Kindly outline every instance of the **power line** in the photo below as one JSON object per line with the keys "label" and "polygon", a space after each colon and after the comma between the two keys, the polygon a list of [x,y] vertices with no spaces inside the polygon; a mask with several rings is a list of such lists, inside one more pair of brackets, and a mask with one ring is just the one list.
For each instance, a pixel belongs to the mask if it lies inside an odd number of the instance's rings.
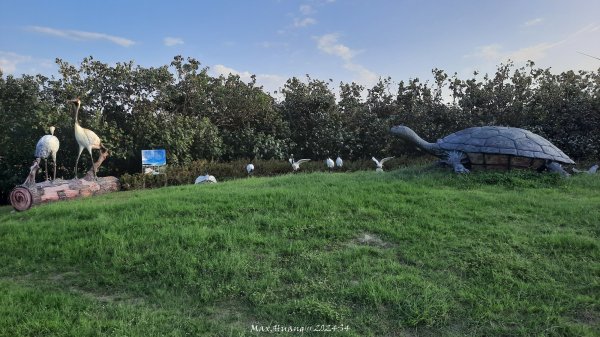
{"label": "power line", "polygon": [[582,52],[576,51],[581,54],[595,59],[600,60],[600,58],[587,54],[586,54]]}

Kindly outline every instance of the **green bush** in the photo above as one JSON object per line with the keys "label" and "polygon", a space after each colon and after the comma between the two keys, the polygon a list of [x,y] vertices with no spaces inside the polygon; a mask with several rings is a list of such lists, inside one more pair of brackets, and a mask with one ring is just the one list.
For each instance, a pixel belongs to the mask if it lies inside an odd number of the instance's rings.
{"label": "green bush", "polygon": [[[371,88],[341,83],[338,97],[330,83],[316,79],[289,79],[282,90],[283,100],[279,102],[253,81],[248,84],[235,75],[212,77],[199,61],[176,56],[170,65],[148,68],[134,65],[133,61],[109,65],[87,56],[78,66],[57,59],[60,77],[51,80],[41,75],[16,77],[0,73],[0,204],[4,202],[10,190],[27,177],[36,143],[52,124],[57,128],[56,135],[60,141],[57,177],[73,177],[78,146],[73,135],[73,110],[66,100],[80,95],[83,102],[78,117],[82,126],[95,131],[112,154],[100,169],[100,175],[124,176],[128,186],[142,186],[144,179],[135,178],[143,149],[166,149],[170,165],[169,184],[191,184],[197,175],[211,172],[220,180],[245,176],[243,158],[276,159],[274,163],[260,162],[255,175],[273,175],[290,172],[284,158],[290,154],[308,158],[341,157],[358,161],[347,164],[343,171],[371,169],[370,156],[397,155],[415,155],[414,145],[404,143],[388,132],[391,126],[401,124],[409,126],[426,141],[432,141],[467,127],[490,125],[521,127],[546,138],[575,160],[597,162],[600,155],[600,103],[600,71],[570,71],[554,74],[548,69],[537,69],[531,61],[524,67],[516,68],[511,62],[499,66],[495,74],[482,74],[462,79],[438,69],[433,70],[434,82],[422,82],[417,78],[398,82],[397,88],[391,78],[382,78]],[[302,172],[322,171],[325,167],[320,160],[302,166]],[[91,162],[85,151],[79,163],[79,172],[86,172]],[[164,177],[146,179],[150,186],[162,186]]]}
{"label": "green bush", "polygon": [[[167,166],[166,179],[169,186],[178,185],[193,184],[198,176],[208,174],[213,175],[219,181],[243,178],[248,176],[245,168],[248,163],[252,162],[256,168],[252,176],[267,177],[292,173],[291,165],[286,160],[238,160],[227,162],[223,162],[200,160],[187,164]],[[130,190],[145,188],[159,188],[165,186],[165,175],[138,174],[124,174],[120,178],[123,189]],[[384,166],[384,170],[393,170],[398,168],[432,161],[432,157],[410,157],[402,156],[386,162]],[[375,170],[375,165],[372,160],[364,159],[363,160],[345,161],[342,168],[335,167],[334,172],[349,172]],[[327,172],[327,168],[324,160],[312,160],[302,164],[298,173]]]}

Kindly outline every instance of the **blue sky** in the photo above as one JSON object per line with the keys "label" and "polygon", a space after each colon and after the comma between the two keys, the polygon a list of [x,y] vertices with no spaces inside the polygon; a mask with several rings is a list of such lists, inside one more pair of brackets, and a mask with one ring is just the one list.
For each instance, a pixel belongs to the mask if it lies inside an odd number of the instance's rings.
{"label": "blue sky", "polygon": [[313,78],[325,80],[332,79],[336,88],[338,83],[355,81],[370,88],[380,76],[389,76],[396,82],[417,77],[423,80],[431,80],[431,69],[438,68],[467,78],[475,70],[492,73],[497,65],[511,58],[518,66],[530,59],[543,68],[550,67],[556,72],[572,69],[599,70],[600,61],[577,52],[600,57],[600,1],[592,0],[497,0],[456,0],[452,1],[404,0],[284,0],[160,1],[152,0],[56,1],[0,0],[0,67],[5,75],[35,74],[56,75],[55,57],[77,65],[86,55],[110,64],[132,60],[137,64],[146,67],[169,64],[175,55],[195,58],[209,68],[212,75],[236,73],[246,80],[253,73],[268,92],[276,90],[290,77],[308,74]]}

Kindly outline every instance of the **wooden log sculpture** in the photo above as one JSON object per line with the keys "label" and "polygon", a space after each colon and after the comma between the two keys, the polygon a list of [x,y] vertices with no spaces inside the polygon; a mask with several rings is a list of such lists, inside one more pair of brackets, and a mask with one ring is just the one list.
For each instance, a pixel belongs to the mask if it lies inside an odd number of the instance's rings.
{"label": "wooden log sculpture", "polygon": [[81,197],[93,196],[118,191],[120,190],[120,181],[115,177],[110,176],[108,177],[94,178],[94,168],[96,171],[109,154],[105,149],[83,179],[73,179],[69,180],[57,179],[53,181],[46,181],[35,184],[35,174],[39,168],[39,164],[36,160],[31,168],[30,173],[24,184],[16,187],[10,192],[10,201],[14,209],[18,211],[24,211],[36,205],[44,203]]}
{"label": "wooden log sculpture", "polygon": [[27,178],[22,185],[25,186],[31,186],[35,185],[35,179],[38,169],[39,171],[39,165],[40,161],[41,160],[36,158],[30,168],[30,172]]}
{"label": "wooden log sculpture", "polygon": [[96,177],[95,172],[98,172],[98,170],[103,161],[109,156],[109,151],[105,148],[103,148],[99,151],[101,151],[100,155],[98,159],[94,164],[93,162],[93,167],[89,170],[88,171],[84,177],[85,180],[92,180]]}

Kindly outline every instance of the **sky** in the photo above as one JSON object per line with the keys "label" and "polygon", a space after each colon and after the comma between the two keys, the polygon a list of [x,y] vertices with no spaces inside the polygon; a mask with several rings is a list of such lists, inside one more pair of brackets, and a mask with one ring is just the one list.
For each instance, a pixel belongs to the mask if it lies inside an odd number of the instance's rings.
{"label": "sky", "polygon": [[511,59],[519,67],[531,59],[539,68],[549,68],[556,73],[568,70],[600,70],[600,56],[600,1],[594,0],[271,0],[223,0],[169,1],[147,0],[58,1],[0,0],[0,65],[3,75],[39,74],[58,76],[55,58],[77,65],[87,56],[108,64],[132,61],[143,67],[157,67],[169,64],[176,55],[195,58],[215,76],[233,73],[248,81],[253,73],[265,90],[272,93],[282,87],[287,79],[293,77],[332,80],[335,91],[340,83],[356,82],[370,89],[381,77],[390,77],[394,83],[416,78],[425,81],[432,81],[431,69],[438,68],[464,79],[472,76],[473,71],[493,74],[497,66]]}

